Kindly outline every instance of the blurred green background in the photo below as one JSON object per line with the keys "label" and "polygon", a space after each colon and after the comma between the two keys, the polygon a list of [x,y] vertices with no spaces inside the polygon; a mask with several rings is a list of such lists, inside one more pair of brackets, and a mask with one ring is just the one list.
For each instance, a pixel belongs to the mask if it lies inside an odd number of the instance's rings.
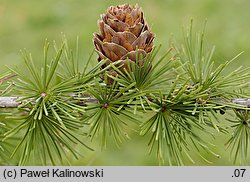
{"label": "blurred green background", "polygon": [[[240,52],[245,51],[232,66],[231,70],[241,65],[246,66],[250,66],[250,15],[249,10],[250,4],[250,0],[205,0],[201,1],[197,0],[143,0],[114,1],[108,0],[96,0],[92,1],[82,0],[44,0],[40,1],[30,0],[0,0],[0,72],[7,68],[3,66],[16,64],[21,66],[21,58],[19,54],[19,50],[25,48],[32,53],[34,60],[41,61],[43,53],[43,44],[46,38],[50,41],[61,39],[61,32],[65,33],[70,42],[75,42],[77,36],[80,36],[81,55],[83,59],[87,59],[93,49],[92,40],[92,33],[98,31],[97,24],[97,19],[99,19],[101,14],[105,12],[108,6],[129,3],[133,5],[137,3],[143,8],[148,24],[152,27],[152,31],[156,34],[155,45],[163,44],[163,49],[167,49],[172,35],[177,43],[182,43],[183,27],[188,27],[191,18],[193,18],[196,29],[202,29],[206,18],[208,21],[206,31],[206,37],[207,45],[216,45],[215,60],[221,62],[230,59]],[[98,142],[91,144],[96,147],[96,152],[89,152],[83,151],[84,157],[77,160],[72,159],[72,165],[159,165],[155,155],[148,155],[147,146],[147,138],[140,137],[133,133],[130,140],[122,144],[120,148],[110,145],[107,150],[101,151]],[[216,138],[210,141],[217,146],[212,148],[223,157],[218,159],[210,155],[206,156],[213,162],[212,164],[206,163],[194,154],[194,158],[198,161],[193,165],[233,165],[232,161],[229,156],[230,152],[225,150],[224,144],[229,137],[222,134],[216,134]],[[189,166],[194,164],[187,163]]]}

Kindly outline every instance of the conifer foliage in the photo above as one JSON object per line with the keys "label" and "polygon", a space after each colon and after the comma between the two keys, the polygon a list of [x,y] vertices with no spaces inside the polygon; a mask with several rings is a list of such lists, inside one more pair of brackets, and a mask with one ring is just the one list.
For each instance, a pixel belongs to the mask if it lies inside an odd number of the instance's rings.
{"label": "conifer foliage", "polygon": [[[38,64],[33,61],[33,57],[26,50],[22,51],[23,67],[9,67],[10,72],[0,75],[1,93],[0,100],[12,96],[18,96],[16,102],[17,108],[2,109],[8,105],[1,105],[0,122],[0,163],[24,165],[28,164],[39,165],[53,165],[70,164],[67,158],[68,154],[77,158],[85,155],[76,149],[80,144],[86,150],[95,150],[91,145],[91,141],[100,139],[101,145],[104,149],[108,147],[107,143],[115,142],[118,146],[127,139],[132,131],[143,137],[149,137],[148,145],[150,153],[155,153],[160,163],[166,165],[185,165],[186,158],[193,162],[193,151],[208,163],[212,162],[202,155],[203,150],[215,156],[220,157],[210,148],[211,142],[204,138],[205,135],[213,137],[213,132],[232,133],[231,138],[226,142],[226,146],[231,149],[231,153],[235,163],[246,164],[247,154],[250,149],[249,144],[250,140],[249,91],[250,67],[240,67],[232,72],[228,72],[228,66],[234,61],[238,59],[239,54],[232,59],[216,66],[213,58],[214,48],[207,48],[204,38],[204,30],[195,34],[192,21],[188,31],[185,32],[183,44],[173,43],[164,54],[160,53],[160,47],[153,44],[154,36],[145,20],[143,10],[137,5],[133,6],[126,4],[117,6],[111,6],[98,22],[100,33],[94,33],[94,47],[99,56],[98,61],[92,59],[92,54],[86,61],[79,57],[78,38],[74,49],[69,46],[67,40],[64,35],[59,46],[55,43],[51,46],[49,42],[45,41],[43,61]],[[90,61],[96,61],[96,65],[92,69],[88,66]],[[221,117],[226,117],[226,124],[219,121]],[[35,56],[34,60],[41,60]],[[84,62],[84,68],[80,63]],[[147,147],[145,143],[145,151]]]}

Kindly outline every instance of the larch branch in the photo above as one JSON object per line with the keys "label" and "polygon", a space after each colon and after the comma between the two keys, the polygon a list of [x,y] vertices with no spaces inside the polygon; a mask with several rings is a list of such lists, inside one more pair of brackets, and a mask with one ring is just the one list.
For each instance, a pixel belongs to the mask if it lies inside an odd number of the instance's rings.
{"label": "larch branch", "polygon": [[[18,100],[22,97],[15,96],[17,97],[0,97],[0,108],[17,108],[20,104],[21,106],[22,102]],[[236,98],[232,100],[231,103],[236,104],[238,104],[247,108],[250,108],[250,98]],[[96,103],[98,102],[97,99],[88,95],[83,95],[81,99],[78,104],[81,105],[83,105],[87,103]]]}

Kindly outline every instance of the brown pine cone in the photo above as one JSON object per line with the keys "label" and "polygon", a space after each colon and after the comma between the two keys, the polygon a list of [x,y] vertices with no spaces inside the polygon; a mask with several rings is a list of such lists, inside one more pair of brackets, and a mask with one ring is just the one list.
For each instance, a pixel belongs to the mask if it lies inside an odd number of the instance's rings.
{"label": "brown pine cone", "polygon": [[111,6],[108,8],[106,13],[101,15],[101,20],[98,21],[98,26],[101,34],[94,33],[94,45],[97,52],[99,56],[98,61],[103,59],[107,59],[108,63],[102,67],[105,68],[109,63],[114,62],[120,60],[124,60],[122,65],[120,69],[122,72],[124,68],[127,69],[127,61],[131,61],[136,62],[137,59],[142,57],[143,60],[152,50],[153,46],[154,34],[150,31],[148,26],[144,18],[142,9],[138,5],[132,6],[128,4],[123,4],[125,5]]}

